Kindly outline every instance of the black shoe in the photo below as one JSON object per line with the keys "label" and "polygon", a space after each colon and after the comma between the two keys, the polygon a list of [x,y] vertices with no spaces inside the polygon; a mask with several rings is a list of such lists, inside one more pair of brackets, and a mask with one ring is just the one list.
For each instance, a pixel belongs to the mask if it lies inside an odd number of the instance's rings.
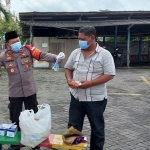
{"label": "black shoe", "polygon": [[31,149],[33,150],[41,150],[40,147],[35,147],[33,148]]}
{"label": "black shoe", "polygon": [[6,150],[20,150],[21,146],[17,145],[12,145]]}

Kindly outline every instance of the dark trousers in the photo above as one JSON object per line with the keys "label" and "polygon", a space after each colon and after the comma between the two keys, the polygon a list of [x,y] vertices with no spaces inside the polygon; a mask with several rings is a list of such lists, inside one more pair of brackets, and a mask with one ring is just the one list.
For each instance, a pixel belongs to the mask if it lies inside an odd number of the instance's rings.
{"label": "dark trousers", "polygon": [[[30,110],[33,109],[35,113],[38,111],[37,104],[38,106],[37,97],[36,99],[36,94],[32,95],[28,97],[9,97],[9,100],[10,102],[8,106],[10,114],[10,119],[12,122],[13,124],[15,121],[18,127],[18,130],[20,130],[19,124],[19,120],[20,112],[22,111],[23,103],[24,103],[25,110],[26,109]],[[15,145],[11,145],[11,148],[17,147]],[[15,149],[19,149],[21,148],[17,148]]]}
{"label": "dark trousers", "polygon": [[90,146],[90,150],[102,150],[104,145],[105,137],[105,131],[104,133],[105,126],[103,114],[107,103],[107,99],[105,99],[102,101],[83,102],[81,102],[73,97],[75,96],[71,95],[71,99],[69,111],[69,117],[68,128],[72,126],[77,129],[77,130],[82,131],[84,119],[84,118],[86,114],[90,123],[91,129]]}
{"label": "dark trousers", "polygon": [[25,109],[33,109],[35,113],[36,113],[38,109],[37,107],[38,103],[37,101],[36,94],[32,95],[28,97],[9,97],[9,100],[10,102],[8,106],[10,114],[10,119],[12,122],[13,124],[15,121],[20,131],[19,124],[19,116],[21,111],[22,111],[23,104],[24,102]]}

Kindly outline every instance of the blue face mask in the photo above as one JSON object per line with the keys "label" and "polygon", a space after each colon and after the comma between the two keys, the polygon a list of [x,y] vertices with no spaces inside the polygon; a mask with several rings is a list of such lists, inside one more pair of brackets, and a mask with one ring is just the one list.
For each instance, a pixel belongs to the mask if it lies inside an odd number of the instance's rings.
{"label": "blue face mask", "polygon": [[89,46],[87,43],[87,41],[83,41],[79,40],[79,47],[83,50],[87,49]]}
{"label": "blue face mask", "polygon": [[87,42],[90,38],[86,41],[79,40],[79,46],[82,50],[86,50],[89,46]]}
{"label": "blue face mask", "polygon": [[11,47],[12,51],[17,52],[19,52],[20,49],[22,45],[21,46],[21,42],[17,42],[13,44],[11,44]]}

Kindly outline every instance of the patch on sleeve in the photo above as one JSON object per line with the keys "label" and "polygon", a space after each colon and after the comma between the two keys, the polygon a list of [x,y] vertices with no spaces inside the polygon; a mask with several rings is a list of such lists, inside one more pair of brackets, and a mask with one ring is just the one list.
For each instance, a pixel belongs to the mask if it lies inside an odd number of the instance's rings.
{"label": "patch on sleeve", "polygon": [[2,55],[0,55],[0,60],[2,57]]}

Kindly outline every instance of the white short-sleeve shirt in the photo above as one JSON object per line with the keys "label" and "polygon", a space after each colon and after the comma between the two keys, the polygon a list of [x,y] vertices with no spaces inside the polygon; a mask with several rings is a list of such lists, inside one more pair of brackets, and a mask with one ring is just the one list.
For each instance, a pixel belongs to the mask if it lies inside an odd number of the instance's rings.
{"label": "white short-sleeve shirt", "polygon": [[[101,47],[97,44],[97,46],[95,52],[90,55],[89,57],[85,58],[83,54],[83,50],[82,50],[79,48],[74,50],[69,57],[64,67],[65,68],[66,68],[73,71],[73,80],[78,81],[84,80],[88,80],[89,81],[99,77],[100,76],[104,74],[111,75],[115,75],[115,67],[113,58],[110,52],[107,50]],[[107,94],[106,83],[102,84],[90,87],[86,89],[74,88],[75,89],[69,88],[72,95],[77,99],[79,99],[79,101],[102,101],[105,97],[107,100]]]}

